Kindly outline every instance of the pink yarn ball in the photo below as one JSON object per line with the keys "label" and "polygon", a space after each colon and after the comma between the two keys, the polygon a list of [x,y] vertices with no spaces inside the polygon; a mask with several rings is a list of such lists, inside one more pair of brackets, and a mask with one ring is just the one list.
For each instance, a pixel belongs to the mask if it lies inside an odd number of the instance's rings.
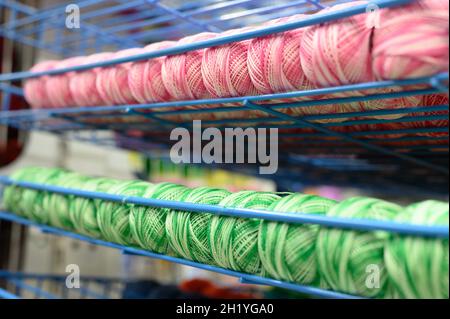
{"label": "pink yarn ball", "polygon": [[[52,106],[56,108],[65,107],[70,107],[76,105],[70,90],[70,84],[71,78],[75,75],[75,71],[51,76],[45,81],[45,86],[48,97]],[[79,65],[81,64],[84,58],[82,57],[73,57],[68,59],[60,61],[55,64],[55,69],[61,69]]]}
{"label": "pink yarn ball", "polygon": [[[201,65],[204,52],[204,48],[199,50],[186,52],[178,55],[169,56],[164,59],[161,72],[164,85],[172,100],[186,100],[210,98],[212,96],[208,92],[203,81],[201,70]],[[204,32],[196,35],[186,37],[178,41],[179,45],[197,42],[217,37],[215,33]]]}
{"label": "pink yarn ball", "polygon": [[[301,40],[300,55],[301,64],[303,71],[309,80],[318,87],[326,87],[372,81],[374,78],[371,68],[370,44],[371,44],[372,29],[367,27],[366,22],[367,14],[358,15],[306,28]],[[336,6],[323,10],[326,12],[335,11],[346,7],[363,4],[363,0]]]}
{"label": "pink yarn ball", "polygon": [[[141,104],[155,102],[163,102],[170,101],[171,97],[163,84],[161,71],[164,57],[150,59],[133,62],[129,70],[128,79],[130,90],[134,98]],[[142,50],[145,52],[150,52],[168,48],[173,46],[177,43],[173,41],[162,41],[164,42],[153,43],[147,46]]]}
{"label": "pink yarn ball", "polygon": [[[42,76],[40,77],[27,79],[24,84],[24,94],[25,98],[28,103],[33,108],[52,108],[49,97],[48,97],[45,84],[49,76]],[[35,65],[30,71],[35,72],[39,72],[48,71],[54,69],[58,61],[50,60],[41,62]]]}
{"label": "pink yarn ball", "polygon": [[373,59],[372,63],[373,71],[378,80],[403,79],[431,76],[439,72],[448,71],[449,47],[449,19],[448,10],[428,10],[415,6],[409,6],[408,10],[401,8],[384,9],[380,11],[380,28],[375,29],[373,39]]}
{"label": "pink yarn ball", "polygon": [[[126,62],[124,63],[118,64],[106,67],[98,71],[96,82],[96,88],[102,100],[111,105],[118,104],[134,104],[137,102],[131,92],[128,80],[128,72],[133,62]],[[127,57],[142,53],[142,48],[132,48],[130,49],[123,50],[113,54],[112,59]]]}
{"label": "pink yarn ball", "polygon": [[[94,68],[78,72],[71,77],[69,85],[71,94],[77,106],[96,106],[108,104],[103,100],[96,88],[96,79],[99,72],[101,68]],[[83,61],[80,61],[82,65],[95,63],[107,60],[112,57],[113,53],[109,52],[102,53],[98,53],[88,56],[84,57]]]}

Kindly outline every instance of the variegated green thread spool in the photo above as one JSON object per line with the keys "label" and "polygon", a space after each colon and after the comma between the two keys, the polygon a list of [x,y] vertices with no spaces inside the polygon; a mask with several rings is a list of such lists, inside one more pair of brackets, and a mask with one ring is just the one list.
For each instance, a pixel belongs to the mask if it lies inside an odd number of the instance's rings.
{"label": "variegated green thread spool", "polygon": [[[216,264],[222,267],[253,274],[261,274],[261,263],[258,252],[258,232],[261,219],[256,219],[238,218],[226,216],[215,216],[212,217],[208,233],[208,240],[212,255]],[[281,197],[272,193],[248,191],[242,191],[228,196],[219,203],[220,206],[237,208],[260,209],[266,209]]]}
{"label": "variegated green thread spool", "polygon": [[[309,224],[291,224],[267,221],[263,221],[260,226],[259,232],[258,247],[259,253],[263,267],[269,276],[278,279],[305,284],[309,284],[320,285],[316,252],[316,242],[319,229],[319,225]],[[270,211],[310,214],[316,214],[325,215],[336,203],[336,201],[313,195],[291,194],[275,202],[269,208]]]}
{"label": "variegated green thread spool", "polygon": [[[170,209],[164,208],[141,206],[134,206],[130,215],[130,223],[134,239],[143,248],[155,252],[163,254],[175,254],[169,248],[166,232],[166,216],[170,213]],[[190,189],[181,185],[170,183],[161,183],[156,185],[146,193],[142,197],[164,200],[180,200]]]}
{"label": "variegated green thread spool", "polygon": [[[101,232],[98,224],[97,213],[101,200],[79,197],[75,197],[70,206],[70,218],[75,228],[79,233],[96,238],[101,238]],[[79,186],[82,189],[88,191],[94,191],[106,193],[114,186],[118,184],[117,180],[105,178],[94,178]]]}
{"label": "variegated green thread spool", "polygon": [[[207,264],[213,264],[214,260],[211,254],[208,243],[208,230],[209,224],[213,215],[208,213],[199,213],[176,211],[171,211],[166,218],[166,231],[170,246],[176,253],[184,258]],[[220,203],[225,198],[231,194],[228,190],[208,187],[200,187],[189,191],[180,201],[192,203],[215,205]]]}
{"label": "variegated green thread spool", "polygon": [[[31,189],[25,189],[22,193],[22,199],[20,203],[21,210],[24,215],[29,218],[40,223],[45,224],[49,223],[49,219],[50,217],[47,210],[44,207],[44,200],[48,193],[44,191]],[[35,174],[27,176],[27,181],[36,183],[41,184],[52,184],[52,182],[60,176],[64,175],[64,171],[60,169],[52,169],[42,168],[38,173],[36,170]]]}
{"label": "variegated green thread spool", "polygon": [[[24,215],[20,207],[20,204],[22,200],[22,195],[25,189],[21,187],[15,185],[11,185],[6,187],[3,194],[3,201],[5,208],[12,212],[20,215]],[[10,178],[16,181],[22,181],[27,180],[27,175],[33,175],[42,169],[38,167],[26,167],[17,170],[12,174],[11,174]]]}
{"label": "variegated green thread spool", "polygon": [[[316,248],[320,274],[334,290],[370,297],[385,297],[386,292],[391,291],[384,262],[384,248],[390,234],[380,231],[368,232],[329,228],[321,228],[317,239]],[[326,215],[347,218],[359,218],[377,220],[391,220],[402,211],[402,207],[385,201],[372,198],[355,197],[343,201],[333,207]]]}
{"label": "variegated green thread spool", "polygon": [[[43,208],[47,211],[49,218],[49,223],[53,226],[68,230],[73,230],[74,228],[70,215],[70,207],[75,196],[55,193],[47,193],[43,200]],[[77,173],[70,172],[63,174],[58,178],[53,181],[53,185],[66,188],[78,188],[90,179],[89,178]]]}
{"label": "variegated green thread spool", "polygon": [[[448,238],[443,239],[439,238],[423,238],[415,236],[396,235],[392,235],[385,248],[385,261],[389,277],[393,283],[401,298],[421,298],[430,299],[443,298],[447,299],[449,296],[449,245]],[[406,210],[401,213],[397,216],[396,221],[404,223],[410,223],[422,225],[449,225],[449,203],[429,200],[408,206]]]}
{"label": "variegated green thread spool", "polygon": [[[103,238],[108,241],[124,245],[131,245],[135,243],[132,236],[130,226],[130,211],[134,205],[130,204],[115,202],[108,202],[104,201],[100,206],[97,212],[97,221]],[[142,197],[145,192],[153,185],[149,183],[141,181],[128,181],[124,182],[121,182],[114,186],[108,191],[112,194],[121,195],[125,197]]]}

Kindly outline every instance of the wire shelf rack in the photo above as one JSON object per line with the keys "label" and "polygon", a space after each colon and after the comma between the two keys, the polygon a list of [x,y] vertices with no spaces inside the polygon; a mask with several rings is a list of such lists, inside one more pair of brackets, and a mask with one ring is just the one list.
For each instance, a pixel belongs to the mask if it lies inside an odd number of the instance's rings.
{"label": "wire shelf rack", "polygon": [[84,277],[80,278],[80,287],[75,289],[68,288],[66,284],[67,276],[51,274],[38,274],[15,272],[0,270],[0,281],[3,281],[3,284],[8,286],[8,289],[0,289],[0,299],[71,299],[75,298],[80,299],[120,299],[127,281],[123,279],[95,277]]}
{"label": "wire shelf rack", "polygon": [[[98,192],[94,192],[15,180],[5,176],[0,176],[0,185],[10,185],[42,191],[122,203],[126,203],[144,206],[166,208],[183,211],[215,214],[245,218],[252,218],[298,224],[315,224],[327,227],[365,231],[383,231],[411,236],[418,236],[430,238],[449,238],[449,230],[447,226],[428,226],[385,221],[378,221],[362,219],[354,219],[315,215],[276,212],[260,210],[229,208],[212,205],[187,203],[174,201],[153,199],[129,196],[123,196]],[[234,271],[210,265],[203,264],[180,258],[159,254],[133,247],[124,246],[85,236],[46,225],[43,225],[5,211],[0,211],[0,219],[38,228],[47,233],[79,239],[94,244],[120,249],[123,253],[160,259],[240,278],[243,283],[266,285],[287,289],[306,294],[326,298],[361,298],[361,297],[314,287],[297,284]]]}
{"label": "wire shelf rack", "polygon": [[[448,72],[424,78],[363,83],[302,91],[253,96],[131,105],[111,105],[57,109],[23,110],[8,110],[8,96],[12,94],[22,96],[23,92],[16,83],[21,80],[44,75],[52,75],[181,53],[322,23],[366,12],[366,5],[361,5],[321,14],[313,15],[306,19],[260,29],[142,54],[63,69],[32,73],[27,71],[0,75],[0,91],[4,92],[0,123],[25,130],[45,131],[76,139],[106,146],[121,147],[149,154],[157,150],[166,150],[170,147],[169,134],[174,127],[192,128],[192,118],[202,119],[202,127],[279,128],[279,156],[281,172],[272,177],[287,175],[310,179],[299,171],[299,167],[313,169],[320,176],[341,173],[340,183],[351,183],[357,177],[363,184],[396,185],[399,192],[429,192],[442,195],[448,194],[448,126],[437,125],[448,120],[448,104],[344,113],[323,114],[298,117],[290,114],[289,110],[304,108],[317,108],[329,105],[443,93],[448,94]],[[0,6],[9,12],[8,20],[0,26],[0,35],[21,43],[52,52],[62,57],[104,50],[141,46],[150,42],[175,38],[203,31],[219,31],[248,25],[287,15],[312,12],[343,1],[321,1],[311,0],[278,2],[246,0],[216,1],[210,0],[187,2],[180,4],[153,0],[117,1],[78,1],[85,33],[64,28],[65,5],[39,9],[31,8],[12,0],[0,1]],[[408,4],[413,0],[373,0],[374,4],[381,8]],[[254,166],[238,168],[254,174]],[[295,101],[301,97],[313,98],[307,101]],[[253,111],[264,115],[258,117],[250,116]],[[172,120],[184,116],[190,120]],[[380,119],[379,116],[391,116],[391,119]],[[422,186],[413,187],[418,179]],[[344,92],[346,97],[333,97]],[[55,32],[50,38],[45,36],[49,32]],[[359,92],[371,92],[362,96]]]}

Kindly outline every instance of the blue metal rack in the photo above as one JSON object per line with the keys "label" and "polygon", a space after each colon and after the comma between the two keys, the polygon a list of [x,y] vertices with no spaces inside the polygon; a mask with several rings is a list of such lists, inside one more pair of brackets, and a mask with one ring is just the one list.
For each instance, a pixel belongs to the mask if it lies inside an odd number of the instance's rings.
{"label": "blue metal rack", "polygon": [[[413,236],[418,236],[434,238],[449,238],[449,229],[445,226],[429,226],[383,221],[378,221],[362,219],[352,219],[326,216],[291,213],[274,212],[261,210],[228,208],[213,205],[199,204],[135,197],[130,197],[61,187],[14,180],[4,176],[0,176],[0,184],[7,185],[13,185],[42,191],[122,203],[129,203],[144,206],[168,208],[175,210],[203,213],[207,213],[246,218],[256,218],[274,221],[298,224],[315,224],[327,227],[365,231],[383,231]],[[83,240],[95,244],[119,249],[128,254],[144,256],[165,260],[240,278],[241,282],[274,286],[326,298],[358,298],[358,296],[311,287],[238,272],[214,266],[202,264],[188,260],[159,254],[133,247],[124,246],[88,237],[46,225],[39,224],[8,212],[0,211],[0,219],[40,228],[42,231],[53,234]]]}

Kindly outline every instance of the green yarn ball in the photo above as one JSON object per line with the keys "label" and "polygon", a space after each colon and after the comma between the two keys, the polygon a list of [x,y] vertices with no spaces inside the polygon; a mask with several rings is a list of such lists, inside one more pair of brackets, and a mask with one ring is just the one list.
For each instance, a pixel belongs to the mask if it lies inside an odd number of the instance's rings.
{"label": "green yarn ball", "polygon": [[[44,191],[31,189],[25,189],[22,193],[22,197],[19,206],[19,211],[26,217],[39,223],[45,224],[49,223],[50,216],[44,206],[44,199],[49,193]],[[39,184],[52,184],[54,180],[59,178],[59,176],[64,175],[64,171],[60,169],[52,169],[42,168],[42,169],[26,176],[25,179],[27,181]]]}
{"label": "green yarn ball", "polygon": [[[3,194],[3,203],[6,209],[16,214],[20,215],[24,215],[20,208],[20,204],[22,200],[22,195],[25,190],[26,189],[15,185],[10,185],[5,188]],[[22,181],[29,180],[28,176],[33,176],[42,169],[38,167],[26,167],[17,170],[10,175],[10,178],[16,181]]]}
{"label": "green yarn ball", "polygon": [[[134,239],[143,248],[155,252],[163,254],[174,254],[174,252],[170,250],[166,232],[166,219],[171,210],[167,208],[163,208],[142,206],[137,206],[132,209],[130,216],[130,224]],[[161,183],[155,185],[153,188],[148,190],[142,197],[164,200],[168,200],[179,201],[190,189],[182,185],[170,183]]]}
{"label": "green yarn ball", "polygon": [[[74,226],[78,233],[95,238],[101,238],[101,232],[98,223],[97,216],[97,212],[102,202],[102,200],[79,197],[75,197],[70,206],[70,218]],[[119,182],[115,180],[106,178],[94,178],[79,186],[80,188],[86,191],[95,191],[105,193]]]}
{"label": "green yarn ball", "polygon": [[[313,224],[291,224],[278,222],[264,221],[260,225],[258,243],[259,253],[263,267],[267,274],[274,278],[304,284],[311,284],[320,285],[316,253],[316,239],[321,226]],[[336,201],[313,195],[291,194],[273,203],[269,210],[277,212],[284,212],[325,215],[336,203]]]}
{"label": "green yarn ball", "polygon": [[[447,299],[449,296],[449,243],[448,238],[422,238],[415,236],[407,236],[398,234],[392,235],[386,246],[385,253],[385,261],[389,277],[392,281],[401,298],[419,298],[432,299],[443,298]],[[424,225],[444,225],[448,227],[449,223],[449,204],[431,200],[429,200],[408,206],[407,209],[397,216],[396,221],[404,223]]]}
{"label": "green yarn ball", "polygon": [[[135,243],[132,236],[129,219],[130,212],[134,206],[133,204],[127,204],[116,202],[112,202],[104,201],[99,207],[97,214],[97,220],[102,236],[105,240],[123,245],[131,245]],[[109,189],[108,193],[130,197],[142,197],[147,190],[152,187],[152,184],[142,181],[128,181],[124,182],[120,182]]]}
{"label": "green yarn ball", "polygon": [[[209,235],[208,240],[211,251],[216,264],[222,267],[252,274],[261,274],[261,261],[258,252],[258,232],[261,220],[252,218],[239,218],[216,215],[212,217],[208,233]],[[242,191],[228,196],[221,201],[219,205],[225,207],[255,209],[268,209],[280,196],[272,193],[264,192]]]}
{"label": "green yarn ball", "polygon": [[[367,232],[332,228],[320,228],[316,246],[320,274],[334,290],[370,297],[385,297],[390,291],[386,268],[384,262],[384,248],[390,234],[380,231]],[[372,198],[355,197],[343,201],[333,207],[326,215],[347,218],[359,218],[377,220],[392,220],[403,210],[399,205]]]}
{"label": "green yarn ball", "polygon": [[[43,208],[47,213],[49,217],[49,221],[50,225],[67,230],[74,230],[74,226],[70,217],[70,208],[75,196],[71,195],[54,193],[47,193],[43,200]],[[68,172],[60,176],[53,181],[51,185],[67,188],[78,189],[85,183],[91,179],[75,172]]]}
{"label": "green yarn ball", "polygon": [[[199,213],[176,211],[170,211],[166,219],[166,233],[171,247],[178,255],[191,260],[207,264],[213,264],[214,260],[211,254],[208,243],[208,227],[213,215],[208,213]],[[180,200],[184,202],[203,204],[216,205],[220,203],[223,199],[231,194],[228,190],[208,187],[200,187],[189,191]]]}

